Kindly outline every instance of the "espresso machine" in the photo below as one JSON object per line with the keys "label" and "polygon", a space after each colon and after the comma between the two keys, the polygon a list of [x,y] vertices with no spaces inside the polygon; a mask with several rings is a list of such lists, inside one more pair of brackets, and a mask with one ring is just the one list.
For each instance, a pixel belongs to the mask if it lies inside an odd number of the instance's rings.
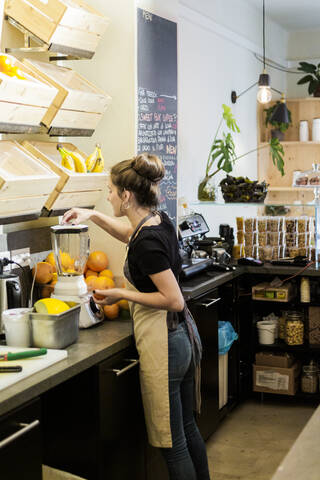
{"label": "espresso machine", "polygon": [[228,225],[220,225],[219,234],[224,233],[228,238],[221,237],[207,237],[206,234],[209,233],[209,228],[203,216],[197,212],[189,215],[179,218],[178,226],[178,230],[180,249],[180,253],[182,260],[182,278],[188,278],[205,271],[221,271],[226,272],[236,269],[230,264],[233,241],[233,232]]}
{"label": "espresso machine", "polygon": [[51,241],[54,254],[58,277],[57,283],[55,284],[54,291],[51,297],[60,299],[66,302],[74,302],[81,305],[79,324],[80,328],[87,328],[101,322],[104,317],[100,309],[93,300],[92,296],[88,294],[87,285],[84,279],[84,270],[89,254],[89,247],[90,243],[87,225],[57,225],[51,227]]}

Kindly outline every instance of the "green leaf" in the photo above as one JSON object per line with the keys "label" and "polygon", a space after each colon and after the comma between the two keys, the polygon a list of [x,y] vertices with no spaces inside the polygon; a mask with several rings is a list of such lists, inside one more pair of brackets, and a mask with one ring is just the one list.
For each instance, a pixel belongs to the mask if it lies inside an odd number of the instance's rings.
{"label": "green leaf", "polygon": [[299,62],[299,65],[298,70],[303,71],[307,73],[314,73],[316,70],[316,66],[310,63],[306,62]]}
{"label": "green leaf", "polygon": [[310,82],[308,89],[308,93],[311,95],[312,94],[315,92],[319,85],[319,81],[317,80],[312,80],[314,81]]}
{"label": "green leaf", "polygon": [[222,105],[223,109],[223,119],[224,119],[226,123],[228,128],[234,132],[240,132],[240,130],[232,113],[232,112],[231,108],[224,104]]}
{"label": "green leaf", "polygon": [[283,177],[285,173],[284,170],[284,158],[283,160],[284,155],[284,151],[283,147],[277,138],[272,138],[269,143],[270,147],[270,153],[272,158],[273,164],[277,167],[280,172]]}
{"label": "green leaf", "polygon": [[296,83],[299,85],[301,85],[314,80],[313,76],[312,75],[308,75],[303,77]]}

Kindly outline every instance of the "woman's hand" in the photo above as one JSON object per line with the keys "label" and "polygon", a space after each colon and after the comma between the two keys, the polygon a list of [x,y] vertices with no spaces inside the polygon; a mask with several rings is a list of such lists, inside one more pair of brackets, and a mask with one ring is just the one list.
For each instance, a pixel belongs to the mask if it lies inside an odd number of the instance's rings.
{"label": "woman's hand", "polygon": [[70,223],[75,224],[80,224],[89,220],[94,213],[94,210],[82,208],[73,208],[69,210],[63,215],[62,222],[62,224]]}
{"label": "woman's hand", "polygon": [[[124,298],[124,293],[125,289],[117,288],[111,288],[113,289],[99,290],[93,290],[93,298],[96,304],[105,305],[110,305],[115,303],[123,298]],[[98,299],[97,300],[96,295],[102,296],[105,298],[101,299]]]}

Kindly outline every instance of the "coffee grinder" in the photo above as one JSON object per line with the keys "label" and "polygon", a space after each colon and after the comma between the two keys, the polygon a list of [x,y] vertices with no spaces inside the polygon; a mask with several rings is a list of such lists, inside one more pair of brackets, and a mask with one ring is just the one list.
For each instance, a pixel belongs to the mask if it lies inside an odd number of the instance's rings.
{"label": "coffee grinder", "polygon": [[58,277],[57,283],[55,284],[54,291],[51,297],[56,298],[68,302],[73,302],[81,304],[80,318],[79,323],[80,328],[86,328],[102,321],[103,317],[100,310],[94,302],[92,296],[88,294],[87,285],[84,279],[84,270],[89,254],[89,248],[90,242],[87,225],[57,225],[51,227],[51,241],[54,254]]}

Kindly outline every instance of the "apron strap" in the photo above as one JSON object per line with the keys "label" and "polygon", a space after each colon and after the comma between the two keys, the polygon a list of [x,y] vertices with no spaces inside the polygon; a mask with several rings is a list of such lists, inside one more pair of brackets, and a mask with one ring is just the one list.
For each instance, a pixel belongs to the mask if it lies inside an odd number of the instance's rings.
{"label": "apron strap", "polygon": [[131,236],[127,246],[129,247],[131,242],[133,241],[137,233],[143,224],[149,220],[152,217],[157,213],[155,212],[151,212],[141,220],[135,229]]}

